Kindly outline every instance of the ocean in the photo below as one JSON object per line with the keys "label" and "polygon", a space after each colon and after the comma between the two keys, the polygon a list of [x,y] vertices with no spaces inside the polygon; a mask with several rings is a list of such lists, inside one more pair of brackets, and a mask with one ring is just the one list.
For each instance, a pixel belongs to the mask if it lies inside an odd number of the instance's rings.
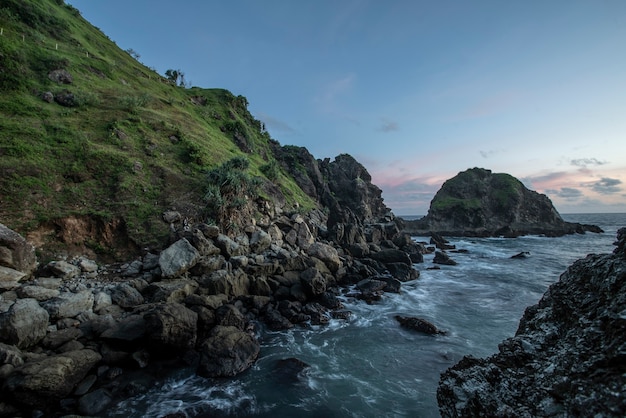
{"label": "ocean", "polygon": [[[110,417],[159,417],[175,413],[190,417],[439,417],[436,392],[440,373],[467,355],[483,357],[493,354],[502,340],[514,335],[525,308],[538,302],[545,291],[572,262],[589,254],[612,252],[617,229],[626,226],[626,214],[575,214],[562,216],[567,221],[599,225],[606,232],[602,234],[569,235],[557,238],[530,236],[515,238],[447,238],[459,249],[467,249],[468,253],[450,253],[458,265],[432,270],[432,255],[425,256],[424,263],[416,264],[421,278],[403,284],[401,294],[385,294],[382,300],[372,305],[345,297],[344,304],[353,314],[350,320],[333,320],[328,325],[277,332],[262,330],[260,334],[262,345],[260,358],[251,369],[232,379],[206,379],[195,376],[192,370],[181,370],[159,383],[149,392],[126,400],[107,412]],[[394,318],[397,314],[416,316],[430,321],[448,334],[435,336],[423,335],[401,328]],[[296,379],[287,379],[276,371],[278,361],[295,357],[310,366]],[[531,253],[526,259],[511,259],[522,250]],[[418,242],[427,238],[415,237]]]}

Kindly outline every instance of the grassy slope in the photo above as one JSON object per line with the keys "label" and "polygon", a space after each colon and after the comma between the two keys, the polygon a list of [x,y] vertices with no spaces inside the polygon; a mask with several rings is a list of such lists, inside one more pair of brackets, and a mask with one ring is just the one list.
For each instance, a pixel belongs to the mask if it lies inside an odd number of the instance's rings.
{"label": "grassy slope", "polygon": [[[245,97],[236,97],[226,90],[177,87],[121,50],[100,31],[84,20],[75,9],[56,0],[4,0],[0,6],[0,92],[0,221],[24,234],[45,223],[69,216],[85,215],[106,220],[121,218],[125,221],[131,239],[141,245],[157,244],[168,231],[160,219],[162,211],[175,207],[197,218],[201,213],[206,171],[233,157],[244,154],[233,140],[234,131],[239,131],[246,139],[252,174],[262,176],[260,168],[274,158],[271,151],[272,140],[247,110]],[[291,179],[280,173],[277,181],[288,202],[307,208],[314,205]],[[75,96],[75,106],[67,107],[43,101],[40,94],[49,91],[56,96],[66,90]],[[63,85],[48,79],[49,71],[66,69],[74,77],[71,84]]]}

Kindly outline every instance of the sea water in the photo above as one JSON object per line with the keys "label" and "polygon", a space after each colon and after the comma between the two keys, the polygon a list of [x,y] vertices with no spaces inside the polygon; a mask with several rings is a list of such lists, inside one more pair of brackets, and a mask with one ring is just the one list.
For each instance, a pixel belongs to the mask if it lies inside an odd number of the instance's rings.
{"label": "sea water", "polygon": [[[148,416],[155,417],[176,413],[193,417],[439,417],[436,394],[439,375],[466,355],[484,357],[496,353],[499,342],[514,335],[525,308],[538,302],[544,292],[572,262],[591,253],[607,253],[612,251],[617,229],[626,226],[626,214],[562,215],[568,221],[598,225],[605,230],[603,234],[586,233],[554,238],[531,236],[516,238],[447,238],[459,249],[465,249],[468,253],[450,253],[458,265],[433,270],[432,255],[425,256],[424,263],[416,264],[421,278],[403,284],[401,294],[385,294],[381,301],[371,304],[347,298],[342,303],[353,313],[350,320],[332,320],[329,325],[275,332],[261,329],[260,338],[262,345],[260,357],[251,369],[232,379],[207,379],[195,376],[192,370],[181,370],[158,384],[147,393],[130,398],[107,412],[107,416],[131,418]],[[401,328],[394,318],[397,314],[416,316],[430,321],[448,334],[435,336],[424,335]],[[278,361],[294,357],[310,366],[296,377],[288,378],[277,372]],[[521,251],[530,252],[529,257],[522,259],[510,258]]]}

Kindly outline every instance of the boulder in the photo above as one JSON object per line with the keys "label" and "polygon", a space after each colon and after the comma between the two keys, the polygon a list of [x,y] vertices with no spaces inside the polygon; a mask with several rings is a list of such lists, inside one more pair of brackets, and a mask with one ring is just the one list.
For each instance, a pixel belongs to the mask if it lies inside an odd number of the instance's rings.
{"label": "boulder", "polygon": [[201,355],[198,371],[199,374],[206,377],[229,377],[237,375],[250,367],[256,360],[260,351],[260,344],[253,336],[235,327],[218,325],[211,331],[209,336],[206,341],[202,344],[200,351]]}
{"label": "boulder", "polygon": [[253,253],[260,254],[269,249],[272,242],[272,238],[269,233],[261,230],[259,231],[255,231],[252,235],[250,241],[250,248]]}
{"label": "boulder", "polygon": [[445,331],[440,330],[434,325],[430,322],[421,318],[405,316],[397,315],[394,318],[399,322],[401,326],[418,332],[430,335],[444,334],[445,336]]}
{"label": "boulder", "polygon": [[20,348],[26,348],[38,343],[42,339],[46,336],[49,318],[48,312],[40,306],[38,302],[34,299],[19,299],[10,307],[8,311],[0,314],[0,340],[16,346]]}
{"label": "boulder", "polygon": [[17,288],[19,286],[19,282],[27,276],[26,274],[17,270],[0,265],[0,290],[9,290]]}
{"label": "boulder", "polygon": [[17,368],[5,381],[4,390],[9,392],[16,401],[30,408],[45,408],[49,402],[57,403],[61,399],[69,395],[77,384],[83,380],[87,374],[102,358],[96,351],[84,349],[43,358],[39,360],[30,361]]}
{"label": "boulder", "polygon": [[198,315],[193,311],[178,303],[163,303],[152,307],[150,311],[144,314],[144,318],[146,326],[146,336],[152,342],[160,346],[165,346],[169,348],[184,349],[190,349],[195,346],[197,337],[197,329]]}
{"label": "boulder", "polygon": [[83,312],[92,310],[94,302],[94,294],[90,291],[82,291],[77,293],[65,292],[62,293],[57,297],[48,300],[42,303],[43,307],[48,311],[52,319],[70,318],[74,317]]}
{"label": "boulder", "polygon": [[224,294],[233,297],[243,296],[249,294],[250,281],[248,276],[239,270],[233,271],[232,273],[225,270],[219,270],[207,276],[198,279],[201,288],[209,294]]}
{"label": "boulder", "polygon": [[184,239],[179,240],[163,251],[161,253],[159,257],[159,265],[161,269],[161,273],[164,278],[173,278],[181,275],[194,266],[199,259],[200,255],[196,249],[188,240],[183,238]]}
{"label": "boulder", "polygon": [[324,243],[318,242],[313,243],[305,250],[308,255],[316,258],[324,262],[328,268],[332,272],[336,272],[342,264],[337,251],[333,246]]}
{"label": "boulder", "polygon": [[119,306],[123,308],[133,308],[139,305],[144,303],[144,298],[142,294],[135,288],[126,283],[122,283],[111,290],[111,298],[112,302]]}
{"label": "boulder", "polygon": [[50,71],[48,74],[48,78],[51,80],[60,84],[72,84],[73,82],[73,78],[72,76],[67,70],[63,69],[55,69],[57,70]]}
{"label": "boulder", "polygon": [[436,251],[433,259],[433,263],[437,264],[446,265],[457,265],[457,262],[451,259],[447,253],[440,251]]}
{"label": "boulder", "polygon": [[160,302],[169,302],[182,303],[186,297],[194,293],[198,287],[198,283],[196,281],[188,279],[175,279],[173,280],[153,283],[146,288],[143,293],[149,301],[153,303]]}
{"label": "boulder", "polygon": [[[124,318],[110,327],[100,334],[101,339],[105,339],[130,342],[140,340],[145,336],[146,330],[146,322],[143,315],[136,314]],[[107,320],[106,324],[110,324]]]}
{"label": "boulder", "polygon": [[410,266],[413,264],[408,254],[401,250],[388,248],[376,252],[372,252],[369,257],[379,262],[384,264],[393,263],[403,263]]}
{"label": "boulder", "polygon": [[44,301],[59,296],[60,294],[59,290],[55,289],[49,289],[45,287],[41,286],[30,285],[28,286],[23,286],[16,290],[20,298],[30,298],[35,299],[38,301]]}
{"label": "boulder", "polygon": [[46,267],[53,275],[62,279],[70,279],[78,276],[81,272],[80,268],[74,265],[62,260],[58,261],[53,261],[49,263]]}
{"label": "boulder", "polygon": [[305,291],[308,295],[313,297],[321,295],[325,292],[327,288],[327,284],[326,280],[319,270],[314,267],[311,267],[304,271],[300,275],[300,281]]}
{"label": "boulder", "polygon": [[234,256],[244,255],[245,251],[238,243],[227,236],[223,234],[219,234],[215,241],[216,245],[221,251],[221,253],[227,260]]}
{"label": "boulder", "polygon": [[37,266],[35,248],[29,243],[19,234],[0,223],[0,266],[8,268],[29,275],[34,271]]}
{"label": "boulder", "polygon": [[0,365],[6,365],[8,364],[14,367],[18,367],[24,364],[24,355],[19,348],[13,345],[8,345],[0,342]]}

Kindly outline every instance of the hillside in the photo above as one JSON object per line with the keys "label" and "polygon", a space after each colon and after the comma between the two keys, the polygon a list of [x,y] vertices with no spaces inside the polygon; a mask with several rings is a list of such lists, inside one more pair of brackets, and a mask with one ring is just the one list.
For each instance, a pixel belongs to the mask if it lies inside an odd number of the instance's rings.
{"label": "hillside", "polygon": [[[286,167],[275,158],[282,148],[247,110],[247,99],[222,89],[185,88],[158,74],[135,59],[133,51],[124,51],[84,19],[76,9],[60,0],[5,0],[0,7],[0,91],[0,221],[25,235],[43,251],[75,248],[82,251],[87,247],[103,256],[112,256],[163,245],[170,228],[162,219],[163,211],[176,210],[190,221],[227,222],[226,215],[216,212],[216,194],[210,183],[237,172],[240,181],[249,181],[250,188],[226,203],[232,208],[241,209],[256,197],[278,206],[279,210],[295,209],[306,211],[317,206],[317,202],[301,190]],[[225,230],[238,228],[237,219],[230,219]]]}
{"label": "hillside", "polygon": [[563,220],[547,196],[528,189],[517,178],[505,173],[492,173],[490,169],[473,168],[462,172],[445,182],[432,200],[427,216],[420,220],[406,222],[406,231],[416,234],[427,234],[434,232],[445,235],[462,236],[504,236],[511,237],[529,234],[541,234],[551,236],[586,232],[584,231],[603,232],[597,227],[567,222]]}

